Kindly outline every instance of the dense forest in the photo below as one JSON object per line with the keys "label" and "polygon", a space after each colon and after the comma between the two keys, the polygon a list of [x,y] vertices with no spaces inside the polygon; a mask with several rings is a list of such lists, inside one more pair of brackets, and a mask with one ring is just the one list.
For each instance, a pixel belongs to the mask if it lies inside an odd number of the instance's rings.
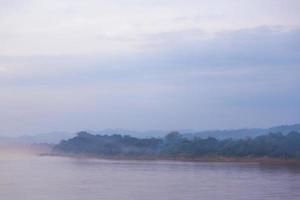
{"label": "dense forest", "polygon": [[272,133],[254,138],[242,139],[229,139],[219,140],[211,137],[205,138],[199,138],[187,139],[177,132],[172,132],[168,134],[163,138],[153,138],[141,139],[125,135],[126,136],[118,135],[93,135],[86,132],[80,132],[77,136],[71,139],[62,141],[52,149],[55,153],[71,155],[81,155],[105,157],[144,157],[146,156],[152,158],[161,157],[174,158],[178,157],[195,158],[206,156],[242,157],[265,157],[291,159],[300,159],[300,133],[296,132],[291,132],[287,134],[277,133]]}

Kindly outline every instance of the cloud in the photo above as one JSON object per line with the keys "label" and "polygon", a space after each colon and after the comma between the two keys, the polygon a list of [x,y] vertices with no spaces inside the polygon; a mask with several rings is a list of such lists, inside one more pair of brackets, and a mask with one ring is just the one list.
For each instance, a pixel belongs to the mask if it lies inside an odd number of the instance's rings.
{"label": "cloud", "polygon": [[128,0],[100,1],[62,0],[42,1],[32,0],[28,1],[20,0],[7,1],[1,0],[0,16],[0,56],[27,56],[46,55],[50,56],[73,55],[121,55],[128,52],[136,52],[141,50],[148,34],[157,35],[172,32],[200,29],[212,34],[224,30],[230,31],[261,26],[270,26],[279,25],[292,27],[299,25],[300,19],[298,11],[300,7],[299,2],[291,0],[285,1],[256,0],[251,2],[243,0],[238,2],[229,0],[215,1],[199,1],[191,0],[187,3],[180,1],[144,1]]}
{"label": "cloud", "polygon": [[[258,105],[267,106],[267,97],[280,101],[280,105],[297,108],[297,104],[300,72],[299,29],[288,29],[284,27],[258,27],[253,29],[247,29],[236,31],[216,33],[213,37],[206,37],[205,31],[197,30],[191,30],[171,32],[147,36],[147,43],[143,51],[136,54],[129,54],[125,56],[106,57],[98,56],[61,56],[1,57],[0,88],[11,88],[15,90],[31,89],[32,90],[44,88],[55,95],[55,91],[68,91],[73,91],[73,98],[78,98],[82,95],[86,95],[84,91],[92,91],[100,98],[107,95],[96,91],[111,91],[110,95],[111,101],[122,98],[121,91],[138,96],[147,96],[147,92],[152,91],[153,96],[161,100],[173,95],[181,102],[190,101],[182,97],[178,98],[178,95],[183,94],[196,100],[193,105],[210,103],[220,104],[224,107],[231,105],[250,106],[246,98],[250,99]],[[246,102],[238,104],[237,101]]]}
{"label": "cloud", "polygon": [[[168,59],[173,60],[173,63],[203,67],[210,67],[221,66],[234,67],[247,66],[252,65],[257,66],[262,65],[267,66],[298,65],[300,62],[299,50],[300,34],[300,28],[287,30],[283,27],[257,27],[257,28],[234,31],[219,32],[208,38],[199,31],[197,32],[194,30],[190,31],[166,33],[160,34],[154,37],[158,42],[152,48],[161,53],[161,57],[166,60]],[[149,43],[153,43],[152,38]]]}
{"label": "cloud", "polygon": [[52,130],[66,130],[95,129],[120,127],[134,129],[162,128],[167,129],[193,128],[198,129],[261,126],[299,122],[300,82],[300,42],[299,13],[295,11],[299,6],[298,1],[213,1],[207,2],[190,0],[188,4],[181,1],[154,1],[144,2],[133,0],[123,0],[106,2],[100,1],[33,1],[1,1],[0,16],[0,119],[6,126],[0,127],[0,131],[14,134]]}

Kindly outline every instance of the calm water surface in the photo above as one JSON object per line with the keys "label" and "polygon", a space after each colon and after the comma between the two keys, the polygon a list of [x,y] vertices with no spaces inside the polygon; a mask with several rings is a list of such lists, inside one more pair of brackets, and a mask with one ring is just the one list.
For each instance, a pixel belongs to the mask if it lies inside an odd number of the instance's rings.
{"label": "calm water surface", "polygon": [[83,159],[77,159],[58,157],[32,156],[6,156],[0,155],[0,200],[91,200],[95,199],[112,200],[210,200],[218,199],[231,200],[260,200],[264,199],[281,200],[300,200],[300,167],[276,166],[272,166],[256,164],[228,163],[202,163],[180,162],[154,161],[118,161]]}

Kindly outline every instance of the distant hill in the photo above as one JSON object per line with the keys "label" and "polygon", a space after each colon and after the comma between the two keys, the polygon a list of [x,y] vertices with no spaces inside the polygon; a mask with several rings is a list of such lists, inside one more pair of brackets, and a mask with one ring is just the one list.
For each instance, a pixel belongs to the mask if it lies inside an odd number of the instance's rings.
{"label": "distant hill", "polygon": [[235,139],[252,138],[262,135],[265,135],[271,133],[278,133],[280,132],[285,135],[292,131],[300,132],[300,124],[295,124],[293,125],[287,125],[277,126],[265,129],[261,128],[238,129],[215,130],[202,131],[198,132],[182,134],[187,138],[191,138],[189,139],[196,137],[204,138],[213,137],[217,139],[222,139],[231,138]]}
{"label": "distant hill", "polygon": [[296,124],[292,125],[284,125],[280,126],[272,127],[266,130],[269,132],[276,133],[276,132],[280,132],[284,134],[287,134],[292,131],[296,131],[299,132],[300,128],[300,124]]}
{"label": "distant hill", "polygon": [[33,135],[26,135],[16,138],[16,141],[23,143],[29,143],[27,144],[38,143],[43,143],[56,144],[60,142],[62,140],[74,137],[76,135],[75,133],[63,132],[52,132],[48,133]]}
{"label": "distant hill", "polygon": [[[57,144],[62,140],[66,140],[72,138],[76,136],[76,133],[64,132],[51,132],[49,133],[45,133],[33,135],[27,135],[16,137],[0,137],[0,145],[7,144],[29,144],[40,143]],[[134,136],[140,138],[161,137],[163,137],[171,131],[161,130],[136,131],[123,129],[105,129],[103,130],[98,131],[86,130],[86,131],[92,134],[99,135],[129,135]]]}
{"label": "distant hill", "polygon": [[[189,129],[176,130],[183,135],[183,137],[191,139],[195,137],[205,138],[212,137],[219,139],[233,138],[236,139],[249,138],[253,138],[257,136],[264,135],[270,133],[276,133],[280,132],[286,134],[292,131],[300,132],[300,124],[293,125],[285,125],[273,127],[265,129],[260,128],[238,129],[215,130],[201,131],[187,130]],[[0,144],[16,143],[21,144],[46,143],[53,144],[58,144],[62,140],[66,140],[75,137],[77,133],[64,132],[53,132],[34,135],[26,135],[18,137],[0,137]],[[139,138],[150,138],[152,137],[161,138],[171,132],[170,130],[156,130],[138,131],[123,129],[106,129],[98,131],[87,130],[85,131],[95,135],[128,135]]]}
{"label": "distant hill", "polygon": [[63,132],[51,132],[49,133],[40,134],[34,135],[26,135],[18,137],[0,137],[0,145],[7,144],[28,144],[41,143],[56,144],[60,142],[62,140],[71,138],[77,135],[75,133]]}

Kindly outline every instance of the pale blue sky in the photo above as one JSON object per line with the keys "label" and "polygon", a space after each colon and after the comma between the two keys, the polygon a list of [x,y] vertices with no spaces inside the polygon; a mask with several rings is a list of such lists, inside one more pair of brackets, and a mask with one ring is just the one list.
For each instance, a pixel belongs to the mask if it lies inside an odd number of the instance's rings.
{"label": "pale blue sky", "polygon": [[70,0],[0,0],[0,135],[17,135],[47,132],[55,130],[76,131],[84,129],[124,128],[137,130],[154,129],[199,129],[262,127],[284,124],[300,123],[300,2],[295,0],[212,0],[208,1],[192,0],[183,1],[157,0],[142,1],[132,0],[92,1]]}

